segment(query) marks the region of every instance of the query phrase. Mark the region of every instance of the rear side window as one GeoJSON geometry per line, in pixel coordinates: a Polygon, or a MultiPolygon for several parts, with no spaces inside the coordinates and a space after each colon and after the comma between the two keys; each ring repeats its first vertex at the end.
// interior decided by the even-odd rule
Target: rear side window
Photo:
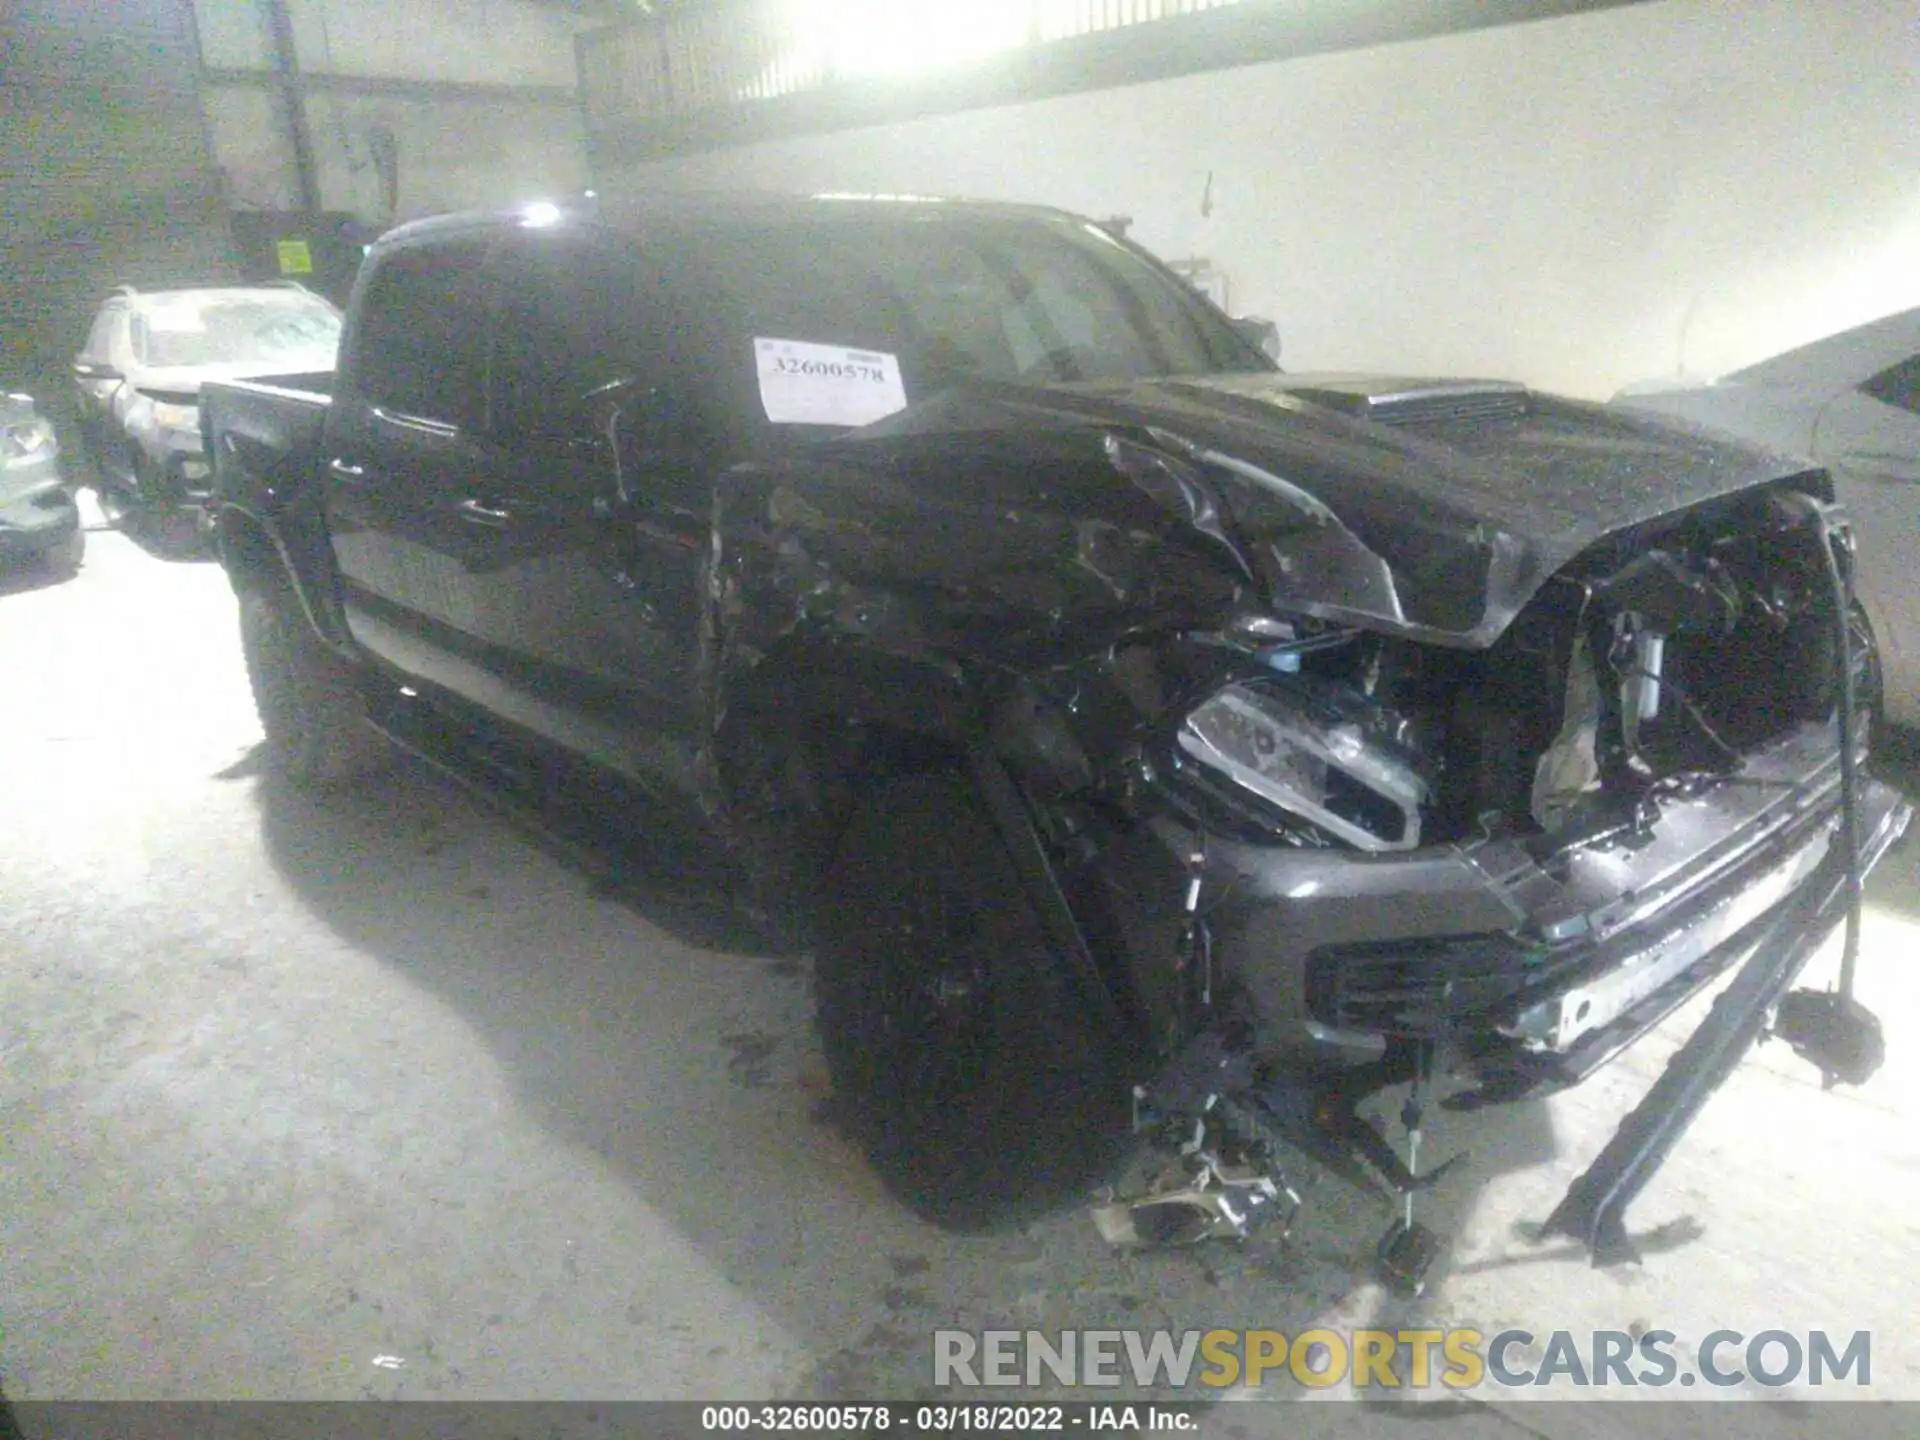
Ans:
{"type": "Polygon", "coordinates": [[[1872,398],[1914,414],[1920,414],[1920,354],[1905,360],[1874,376],[1860,386],[1861,391],[1872,398]]]}
{"type": "Polygon", "coordinates": [[[481,274],[487,248],[484,240],[407,248],[382,259],[363,300],[352,363],[354,388],[365,402],[392,413],[465,428],[477,427],[483,419],[484,346],[488,330],[481,274]]]}

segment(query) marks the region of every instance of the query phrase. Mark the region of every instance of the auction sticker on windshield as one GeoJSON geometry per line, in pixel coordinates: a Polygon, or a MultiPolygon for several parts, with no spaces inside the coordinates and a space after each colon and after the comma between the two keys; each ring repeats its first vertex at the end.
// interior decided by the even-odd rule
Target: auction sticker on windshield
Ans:
{"type": "Polygon", "coordinates": [[[898,359],[895,355],[787,339],[756,337],[754,343],[760,395],[768,419],[771,423],[858,426],[869,424],[907,407],[898,359]]]}

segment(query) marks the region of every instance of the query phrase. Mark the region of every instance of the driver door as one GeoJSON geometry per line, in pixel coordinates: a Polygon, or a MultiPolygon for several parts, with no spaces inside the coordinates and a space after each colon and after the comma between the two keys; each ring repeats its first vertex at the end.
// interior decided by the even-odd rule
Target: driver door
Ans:
{"type": "Polygon", "coordinates": [[[504,235],[489,261],[488,284],[497,306],[489,364],[486,480],[470,497],[465,516],[477,554],[471,578],[500,708],[510,717],[574,752],[640,780],[684,784],[698,712],[699,584],[709,533],[706,453],[683,448],[670,456],[647,440],[686,382],[672,361],[676,332],[656,298],[660,281],[631,242],[532,227],[504,235]]]}

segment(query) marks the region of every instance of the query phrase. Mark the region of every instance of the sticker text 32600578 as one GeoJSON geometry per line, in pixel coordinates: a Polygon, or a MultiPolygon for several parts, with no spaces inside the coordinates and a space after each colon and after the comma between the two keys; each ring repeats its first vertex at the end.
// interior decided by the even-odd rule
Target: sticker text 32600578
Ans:
{"type": "Polygon", "coordinates": [[[754,337],[754,350],[760,398],[768,420],[776,424],[863,426],[905,409],[907,403],[898,356],[825,343],[770,337],[754,337]]]}
{"type": "Polygon", "coordinates": [[[885,371],[879,363],[844,363],[780,356],[773,361],[776,371],[783,374],[821,376],[837,379],[855,379],[866,380],[876,384],[885,384],[885,371]]]}

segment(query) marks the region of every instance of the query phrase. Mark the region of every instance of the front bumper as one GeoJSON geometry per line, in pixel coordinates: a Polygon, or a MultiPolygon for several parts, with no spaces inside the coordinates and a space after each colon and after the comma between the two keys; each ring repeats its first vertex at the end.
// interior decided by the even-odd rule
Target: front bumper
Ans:
{"type": "MultiPolygon", "coordinates": [[[[1751,754],[1735,775],[1653,800],[1633,829],[1567,843],[1506,839],[1384,856],[1211,842],[1203,889],[1215,964],[1250,1000],[1268,1049],[1354,1063],[1376,1059],[1393,1039],[1478,1040],[1576,1080],[1635,1038],[1649,1023],[1739,958],[1738,936],[1799,893],[1828,854],[1839,826],[1839,767],[1832,725],[1808,725],[1751,754]]],[[[1912,810],[1890,787],[1863,779],[1857,789],[1863,869],[1873,866],[1906,829],[1912,810]]],[[[1191,851],[1192,835],[1170,820],[1159,831],[1170,858],[1191,851]]]]}
{"type": "MultiPolygon", "coordinates": [[[[1162,863],[1202,857],[1201,893],[1186,888],[1183,957],[1213,981],[1228,975],[1253,1009],[1190,1036],[1150,1085],[1135,1088],[1136,1113],[1190,1153],[1271,1156],[1279,1141],[1361,1188],[1393,1196],[1399,1216],[1380,1241],[1379,1269],[1403,1293],[1418,1293],[1439,1241],[1414,1221],[1414,1196],[1451,1168],[1418,1169],[1420,1117],[1436,1065],[1474,1083],[1442,1100],[1449,1110],[1517,1099],[1579,1081],[1737,965],[1703,1020],[1548,1219],[1543,1232],[1575,1236],[1601,1265],[1637,1254],[1624,1213],[1716,1090],[1770,1027],[1833,1081],[1859,1083],[1880,1063],[1880,1025],[1849,992],[1790,991],[1803,969],[1845,924],[1853,906],[1833,727],[1810,725],[1752,753],[1735,774],[1645,803],[1630,828],[1558,842],[1505,840],[1392,855],[1198,844],[1175,827],[1157,826],[1162,863]],[[1402,1118],[1409,1134],[1406,1162],[1358,1108],[1369,1094],[1411,1080],[1402,1118]]],[[[1854,814],[1864,875],[1908,829],[1913,808],[1887,787],[1856,775],[1854,814]]]]}
{"type": "Polygon", "coordinates": [[[57,455],[0,469],[0,560],[11,562],[34,559],[62,544],[80,529],[81,522],[74,496],[61,478],[57,455]]]}

